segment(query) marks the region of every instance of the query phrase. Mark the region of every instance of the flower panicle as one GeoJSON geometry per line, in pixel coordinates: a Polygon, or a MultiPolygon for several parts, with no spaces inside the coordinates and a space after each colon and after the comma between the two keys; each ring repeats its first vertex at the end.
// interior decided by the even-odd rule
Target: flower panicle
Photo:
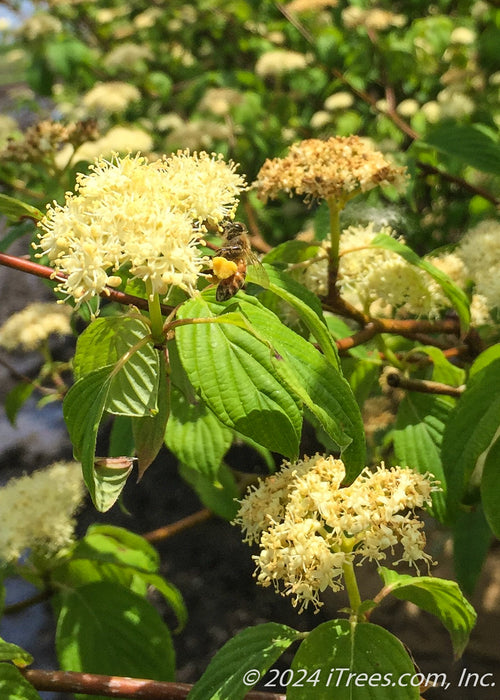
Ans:
{"type": "Polygon", "coordinates": [[[266,202],[269,198],[274,199],[283,191],[289,194],[304,195],[306,201],[318,199],[334,200],[342,204],[357,194],[381,186],[392,184],[397,187],[403,187],[407,179],[406,168],[397,166],[389,162],[380,152],[373,149],[366,139],[352,135],[345,137],[332,137],[326,140],[310,139],[293,144],[284,158],[267,159],[258,174],[254,186],[257,190],[259,198],[266,202]]]}
{"type": "Polygon", "coordinates": [[[85,488],[80,464],[59,462],[48,467],[9,481],[0,491],[0,560],[14,563],[28,550],[44,558],[51,558],[74,541],[75,515],[81,506],[85,495],[85,488]]]}
{"type": "Polygon", "coordinates": [[[78,305],[103,292],[108,284],[112,286],[118,269],[129,269],[132,276],[149,284],[153,294],[166,295],[173,284],[191,295],[195,294],[197,281],[205,262],[198,248],[208,225],[218,227],[224,219],[234,217],[239,195],[246,186],[244,177],[236,172],[237,164],[224,162],[223,155],[180,151],[174,155],[151,162],[139,154],[122,157],[115,153],[110,159],[100,157],[89,168],[89,172],[78,174],[74,192],[66,193],[64,205],[48,204],[46,216],[39,222],[38,258],[46,254],[56,274],[65,277],[56,289],[73,297],[78,305]]]}
{"type": "Polygon", "coordinates": [[[390,554],[394,558],[397,546],[402,552],[400,559],[417,568],[420,560],[429,568],[433,559],[424,551],[425,535],[415,511],[430,505],[432,493],[440,488],[431,474],[422,475],[407,468],[398,467],[386,468],[383,463],[374,471],[365,468],[350,486],[341,486],[346,471],[342,461],[317,454],[292,463],[285,462],[280,472],[258,483],[240,503],[240,508],[234,523],[241,527],[246,542],[259,544],[260,553],[253,556],[256,566],[255,576],[261,586],[273,585],[278,593],[292,597],[294,606],[299,606],[301,611],[311,604],[318,610],[321,605],[320,593],[329,588],[335,591],[343,589],[344,568],[368,560],[378,562],[385,561],[390,554]]]}

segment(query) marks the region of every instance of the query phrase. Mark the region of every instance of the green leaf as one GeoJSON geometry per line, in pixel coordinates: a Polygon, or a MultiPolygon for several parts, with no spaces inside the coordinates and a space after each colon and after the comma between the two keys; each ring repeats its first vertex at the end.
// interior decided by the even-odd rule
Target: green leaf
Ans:
{"type": "MultiPolygon", "coordinates": [[[[107,502],[107,498],[103,498],[100,487],[102,483],[94,468],[94,456],[98,429],[107,399],[110,385],[113,366],[109,365],[88,373],[80,379],[70,388],[63,401],[63,414],[73,447],[75,457],[80,460],[82,464],[84,480],[94,503],[99,510],[107,510],[112,504],[107,502]]],[[[117,492],[115,500],[119,496],[117,492]]]]}
{"type": "Polygon", "coordinates": [[[500,538],[500,426],[497,430],[493,439],[494,441],[487,454],[484,465],[481,483],[481,496],[485,516],[488,523],[496,537],[500,538]]]}
{"type": "MultiPolygon", "coordinates": [[[[249,332],[232,324],[206,323],[189,323],[176,328],[176,337],[180,358],[192,384],[208,406],[225,425],[252,438],[269,449],[293,459],[297,458],[302,419],[296,398],[291,395],[280,373],[280,361],[270,350],[269,346],[262,342],[249,332]]],[[[202,296],[188,301],[179,310],[178,319],[214,319],[215,315],[202,296]]]]}
{"type": "Polygon", "coordinates": [[[158,574],[140,570],[134,567],[121,564],[106,563],[103,559],[83,559],[73,558],[51,572],[54,580],[60,582],[66,587],[70,587],[75,589],[90,583],[105,581],[120,585],[146,599],[150,587],[153,586],[162,595],[166,602],[172,609],[178,620],[177,632],[181,630],[187,619],[187,611],[183,601],[182,596],[177,588],[158,574]]]}
{"type": "Polygon", "coordinates": [[[140,319],[121,316],[101,318],[94,320],[78,338],[74,361],[75,378],[80,379],[98,369],[111,365],[115,365],[109,388],[109,395],[106,401],[105,410],[115,415],[146,416],[154,415],[157,411],[158,380],[160,371],[160,353],[154,347],[150,334],[149,326],[140,319]]]}
{"type": "Polygon", "coordinates": [[[187,609],[181,594],[177,588],[158,574],[141,573],[139,576],[148,586],[153,586],[162,595],[166,602],[173,610],[178,620],[178,626],[175,632],[180,632],[185,625],[188,617],[187,609]]]}
{"type": "Polygon", "coordinates": [[[216,477],[223,458],[232,443],[233,432],[221,423],[214,414],[201,399],[197,398],[192,402],[175,387],[172,387],[172,402],[170,415],[165,436],[165,442],[168,448],[176,456],[179,461],[213,481],[216,477]]]}
{"type": "Polygon", "coordinates": [[[370,246],[380,248],[394,252],[404,258],[407,262],[424,270],[440,285],[444,293],[448,298],[459,315],[463,334],[465,334],[470,324],[470,315],[469,302],[465,292],[455,285],[445,273],[435,267],[428,261],[421,258],[410,248],[394,238],[386,234],[380,233],[372,240],[370,246]]]}
{"type": "Polygon", "coordinates": [[[424,576],[414,577],[397,573],[384,567],[380,567],[379,572],[385,584],[396,598],[409,601],[438,618],[449,632],[451,637],[455,658],[459,658],[467,645],[470,633],[475,624],[477,616],[473,608],[464,596],[455,582],[430,576],[424,576]]]}
{"type": "Polygon", "coordinates": [[[2,253],[7,251],[17,240],[22,238],[27,235],[33,236],[33,221],[26,219],[20,223],[14,224],[9,228],[7,228],[0,241],[0,252],[2,253]]]}
{"type": "Polygon", "coordinates": [[[239,302],[242,311],[256,328],[265,328],[268,336],[272,341],[274,347],[293,374],[293,378],[288,379],[308,410],[307,417],[314,425],[322,430],[339,446],[346,469],[346,481],[351,481],[358,475],[365,465],[365,448],[364,431],[359,408],[354,395],[348,383],[338,371],[335,366],[310,343],[280,322],[274,314],[263,307],[257,299],[241,294],[239,302]]]}
{"type": "Polygon", "coordinates": [[[73,446],[75,457],[81,461],[84,479],[96,508],[102,512],[108,510],[115,502],[121,492],[132,469],[133,461],[127,458],[95,458],[95,451],[98,428],[104,411],[112,378],[113,366],[107,366],[85,375],[70,388],[63,402],[63,414],[73,446]]]}
{"type": "Polygon", "coordinates": [[[448,360],[441,349],[433,346],[418,346],[417,352],[422,352],[428,355],[431,359],[433,364],[432,371],[432,380],[455,386],[459,386],[465,382],[465,371],[461,368],[454,365],[448,360]]]}
{"type": "Polygon", "coordinates": [[[125,455],[132,457],[135,451],[135,445],[133,437],[132,420],[131,416],[114,416],[110,435],[108,453],[110,457],[117,457],[125,455]]]}
{"type": "Polygon", "coordinates": [[[107,581],[101,581],[83,586],[73,590],[65,590],[58,594],[56,604],[59,609],[56,634],[56,650],[61,668],[65,670],[172,681],[174,677],[174,654],[170,634],[156,610],[143,598],[121,586],[107,581]]]}
{"type": "Polygon", "coordinates": [[[219,516],[229,521],[234,518],[238,509],[238,504],[236,500],[240,495],[240,491],[238,487],[231,471],[225,464],[221,464],[215,475],[211,478],[198,470],[187,465],[179,463],[179,472],[183,479],[193,488],[204,505],[219,516]]]}
{"type": "Polygon", "coordinates": [[[476,376],[475,375],[486,367],[495,360],[500,359],[500,343],[491,346],[482,352],[475,360],[470,369],[469,374],[469,380],[476,376]]]}
{"type": "Polygon", "coordinates": [[[441,448],[445,426],[450,414],[451,408],[448,402],[438,396],[414,393],[407,394],[399,406],[396,423],[393,432],[395,455],[400,466],[407,466],[423,474],[431,472],[440,483],[443,491],[432,493],[432,514],[441,521],[445,518],[445,506],[446,480],[441,461],[441,448]]]}
{"type": "Polygon", "coordinates": [[[29,665],[33,662],[33,658],[31,654],[15,644],[7,642],[0,637],[0,662],[11,661],[15,666],[23,668],[29,665]]]}
{"type": "Polygon", "coordinates": [[[37,221],[41,220],[44,216],[42,212],[36,208],[17,199],[4,194],[0,192],[0,214],[5,215],[10,222],[16,222],[26,217],[28,217],[37,221]]]}
{"type": "Polygon", "coordinates": [[[350,623],[345,619],[336,619],[324,623],[313,629],[301,644],[292,662],[291,667],[295,674],[294,678],[305,672],[301,686],[293,684],[287,689],[287,700],[361,700],[385,700],[389,697],[397,697],[397,700],[418,700],[420,696],[419,688],[405,684],[391,692],[388,688],[393,688],[401,677],[411,678],[416,672],[411,659],[401,642],[386,630],[371,623],[350,623]],[[349,673],[354,674],[355,680],[348,680],[349,673]]]}
{"type": "Polygon", "coordinates": [[[215,656],[200,679],[194,686],[188,695],[186,700],[243,700],[249,690],[272,665],[277,658],[299,637],[300,633],[287,626],[271,622],[245,629],[227,642],[215,656]],[[255,683],[246,685],[244,681],[245,673],[251,670],[258,671],[253,676],[255,683]]]}
{"type": "Polygon", "coordinates": [[[341,371],[337,347],[326,324],[318,297],[285,273],[281,273],[270,266],[265,266],[270,280],[269,290],[291,305],[305,324],[310,332],[316,339],[326,358],[337,370],[341,371]]]}
{"type": "Polygon", "coordinates": [[[461,125],[453,123],[446,123],[433,127],[425,137],[424,142],[437,150],[461,161],[481,171],[500,175],[500,144],[474,125],[461,125]]]}
{"type": "Polygon", "coordinates": [[[488,451],[498,430],[500,421],[500,359],[499,357],[471,375],[466,389],[451,412],[443,435],[442,452],[442,461],[447,484],[447,501],[450,515],[454,516],[469,486],[476,487],[480,483],[482,468],[488,451]]]}
{"type": "MultiPolygon", "coordinates": [[[[269,265],[292,264],[305,261],[315,257],[322,248],[319,244],[300,240],[292,239],[280,244],[276,246],[262,258],[262,262],[269,265]]],[[[329,210],[325,204],[327,215],[329,218],[329,210]]]]}
{"type": "Polygon", "coordinates": [[[0,663],[0,697],[4,700],[41,700],[41,696],[37,692],[33,686],[28,682],[16,667],[6,663],[0,663]]]}
{"type": "Polygon", "coordinates": [[[161,360],[159,351],[157,351],[151,342],[133,353],[125,363],[118,363],[115,367],[111,380],[108,399],[105,407],[106,411],[115,415],[125,415],[135,417],[144,416],[148,417],[155,416],[158,412],[158,388],[161,360]]]}
{"type": "Polygon", "coordinates": [[[94,525],[89,527],[85,536],[75,544],[71,553],[71,559],[65,563],[57,576],[67,586],[78,587],[87,583],[104,580],[113,581],[139,592],[137,584],[139,579],[143,584],[144,596],[148,586],[154,586],[162,595],[174,611],[179,621],[179,626],[183,626],[187,618],[187,614],[182,597],[178,589],[159,575],[160,559],[156,550],[146,539],[123,528],[106,525],[94,525]]]}
{"type": "Polygon", "coordinates": [[[352,357],[345,357],[342,362],[344,373],[355,396],[358,405],[362,408],[366,400],[370,395],[373,386],[377,381],[379,375],[380,367],[378,362],[352,357]]]}
{"type": "Polygon", "coordinates": [[[458,583],[467,594],[472,595],[492,541],[492,533],[480,504],[468,511],[460,511],[453,524],[453,555],[455,572],[458,583]]]}
{"type": "Polygon", "coordinates": [[[109,510],[114,504],[120,495],[131,472],[134,464],[134,460],[126,456],[114,458],[102,458],[96,457],[94,464],[94,471],[96,483],[96,498],[95,503],[97,508],[102,512],[109,510]]]}
{"type": "Polygon", "coordinates": [[[15,426],[16,417],[19,411],[31,395],[35,387],[33,383],[23,381],[16,385],[7,395],[5,399],[5,409],[7,417],[11,424],[15,426]]]}
{"type": "Polygon", "coordinates": [[[158,380],[157,413],[151,416],[137,417],[132,417],[132,428],[138,464],[138,479],[142,478],[145,471],[154,460],[163,445],[170,408],[170,393],[166,375],[165,361],[163,357],[158,354],[158,363],[159,373],[158,380]]]}
{"type": "Polygon", "coordinates": [[[86,534],[75,546],[71,553],[72,558],[77,559],[81,558],[131,567],[141,572],[158,573],[160,563],[159,556],[155,548],[142,537],[123,528],[109,525],[94,525],[89,527],[86,534]]]}

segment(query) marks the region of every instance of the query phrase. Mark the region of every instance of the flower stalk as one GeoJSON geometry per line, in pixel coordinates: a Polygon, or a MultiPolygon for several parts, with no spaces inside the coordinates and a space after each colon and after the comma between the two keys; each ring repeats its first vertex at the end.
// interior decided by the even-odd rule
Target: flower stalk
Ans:
{"type": "Polygon", "coordinates": [[[350,606],[353,615],[356,616],[361,605],[361,598],[352,560],[346,560],[342,567],[343,571],[345,587],[349,598],[350,606]]]}
{"type": "Polygon", "coordinates": [[[164,341],[163,320],[159,294],[153,291],[153,287],[151,282],[148,278],[146,281],[146,288],[148,303],[148,307],[151,325],[151,329],[154,345],[161,345],[164,341]]]}

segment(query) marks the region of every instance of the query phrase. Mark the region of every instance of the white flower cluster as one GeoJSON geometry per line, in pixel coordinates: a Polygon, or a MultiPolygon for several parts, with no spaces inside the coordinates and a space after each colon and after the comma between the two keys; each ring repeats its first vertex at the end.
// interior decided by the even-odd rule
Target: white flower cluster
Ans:
{"type": "Polygon", "coordinates": [[[90,111],[102,111],[110,113],[121,112],[125,110],[129,104],[139,100],[141,96],[139,91],[135,86],[128,83],[117,81],[109,81],[111,82],[98,83],[85,94],[82,99],[83,105],[90,111]]]}
{"type": "Polygon", "coordinates": [[[25,351],[37,350],[52,334],[59,335],[68,335],[72,333],[70,322],[72,311],[71,307],[49,302],[37,302],[29,305],[19,312],[12,315],[0,328],[0,346],[10,351],[20,348],[25,351]]]}
{"type": "MultiPolygon", "coordinates": [[[[376,315],[380,312],[386,313],[391,311],[383,306],[399,309],[401,313],[421,316],[436,317],[447,302],[438,284],[424,271],[408,263],[400,255],[384,249],[370,247],[373,240],[379,233],[394,236],[394,231],[388,226],[376,227],[372,222],[365,226],[350,226],[341,233],[339,249],[340,258],[337,284],[343,297],[353,305],[370,314],[376,315]]],[[[327,292],[328,263],[325,255],[324,260],[313,263],[303,271],[302,282],[310,289],[323,297],[327,292]]],[[[325,247],[329,248],[329,242],[325,242],[325,247]]]]}
{"type": "Polygon", "coordinates": [[[300,604],[300,612],[311,603],[317,609],[322,605],[318,595],[329,587],[335,591],[343,588],[344,567],[367,560],[379,562],[386,560],[388,550],[393,556],[397,545],[403,550],[399,560],[414,566],[420,560],[430,565],[432,558],[424,552],[425,540],[422,523],[413,511],[430,503],[431,492],[439,489],[430,475],[421,475],[407,468],[395,467],[388,470],[383,464],[374,472],[365,469],[350,486],[340,487],[346,473],[343,461],[317,454],[294,463],[285,462],[280,472],[263,480],[243,499],[234,523],[241,527],[249,544],[258,542],[261,552],[253,557],[257,567],[255,574],[261,586],[273,585],[278,593],[294,596],[293,605],[300,604]]]}
{"type": "Polygon", "coordinates": [[[50,557],[66,547],[73,541],[75,522],[74,516],[83,501],[85,491],[80,464],[75,463],[66,463],[60,462],[26,476],[10,480],[4,487],[0,488],[0,560],[15,563],[28,549],[40,556],[50,557]]]}
{"type": "Polygon", "coordinates": [[[207,223],[216,227],[223,219],[234,216],[239,194],[245,186],[244,178],[235,172],[236,166],[233,162],[225,163],[221,155],[185,152],[150,163],[140,156],[97,160],[89,174],[79,174],[75,193],[66,193],[66,205],[52,204],[39,224],[43,232],[39,235],[38,256],[47,255],[56,275],[61,275],[58,290],[68,293],[79,304],[102,292],[107,285],[114,286],[120,267],[150,285],[150,294],[167,294],[171,285],[177,286],[191,294],[195,291],[197,280],[204,262],[198,248],[207,223]]]}

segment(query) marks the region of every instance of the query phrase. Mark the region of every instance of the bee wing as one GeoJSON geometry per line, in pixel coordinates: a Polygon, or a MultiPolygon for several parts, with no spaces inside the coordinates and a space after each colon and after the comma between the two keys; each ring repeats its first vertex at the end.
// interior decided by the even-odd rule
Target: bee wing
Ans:
{"type": "Polygon", "coordinates": [[[248,255],[248,262],[250,266],[247,269],[247,281],[258,285],[266,289],[269,287],[269,278],[265,269],[253,251],[250,251],[248,255]]]}

